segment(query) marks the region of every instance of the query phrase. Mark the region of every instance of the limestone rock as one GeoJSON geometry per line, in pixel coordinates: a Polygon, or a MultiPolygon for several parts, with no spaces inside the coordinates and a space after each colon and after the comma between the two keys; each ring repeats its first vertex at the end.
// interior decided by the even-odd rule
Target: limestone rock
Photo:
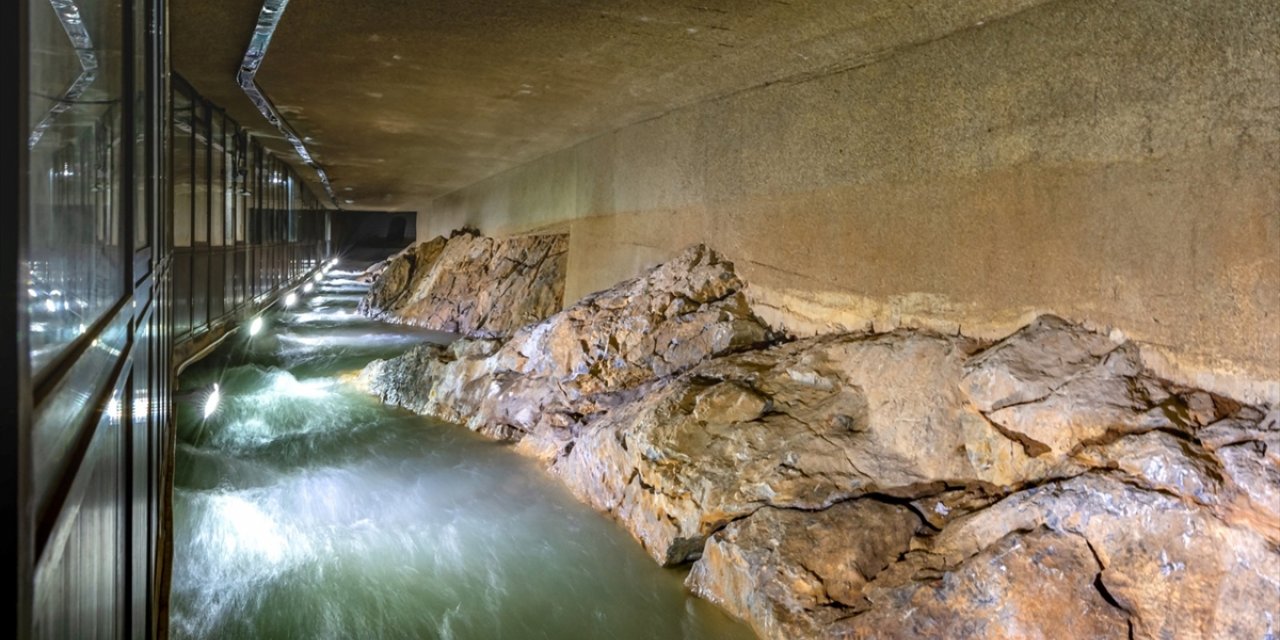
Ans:
{"type": "Polygon", "coordinates": [[[657,560],[670,565],[695,560],[706,537],[727,523],[765,506],[813,510],[868,493],[907,497],[939,492],[946,486],[987,487],[993,492],[1078,470],[1071,460],[1035,460],[967,403],[958,387],[972,345],[964,339],[913,332],[815,338],[710,361],[634,402],[583,424],[572,448],[550,466],[580,498],[619,517],[657,560]]]}
{"type": "MultiPolygon", "coordinates": [[[[1097,590],[1126,614],[1135,638],[1237,638],[1274,636],[1280,615],[1280,553],[1257,531],[1224,523],[1209,511],[1168,494],[1135,487],[1101,472],[1019,491],[997,504],[963,517],[920,546],[932,556],[942,558],[945,566],[956,566],[1009,538],[1025,538],[1024,532],[1043,530],[1084,539],[1096,560],[1097,590]]],[[[885,612],[901,604],[902,590],[916,589],[916,585],[889,588],[870,598],[876,607],[886,603],[885,612]]],[[[887,613],[850,627],[869,629],[889,621],[887,613]]],[[[1021,582],[1029,586],[1036,584],[1029,579],[1021,582]]]]}
{"type": "Polygon", "coordinates": [[[557,441],[559,428],[617,402],[646,383],[687,370],[708,359],[767,342],[768,330],[750,310],[732,264],[701,244],[631,280],[585,298],[560,313],[520,329],[503,342],[461,340],[447,350],[425,345],[389,361],[372,363],[362,376],[371,391],[409,409],[465,424],[471,429],[516,440],[530,436],[544,443],[557,441]]]}
{"type": "Polygon", "coordinates": [[[415,245],[388,260],[359,306],[360,312],[379,319],[474,336],[489,337],[507,335],[518,328],[548,316],[562,308],[567,248],[567,235],[539,235],[497,239],[462,232],[449,238],[439,237],[415,245]]]}
{"type": "Polygon", "coordinates": [[[764,509],[715,533],[689,577],[690,588],[750,622],[764,638],[1127,638],[1198,638],[1270,637],[1280,610],[1280,555],[1264,536],[1247,528],[1229,526],[1205,510],[1164,493],[1138,488],[1102,474],[1089,474],[1019,491],[992,506],[962,515],[939,532],[932,532],[907,509],[860,500],[812,513],[764,509]],[[865,511],[869,503],[881,513],[865,511]]]}
{"type": "Polygon", "coordinates": [[[1129,638],[1126,612],[1110,604],[1093,583],[1099,567],[1085,539],[1041,530],[1005,537],[941,575],[912,582],[881,596],[870,612],[838,622],[822,630],[824,638],[912,638],[945,640],[1030,639],[1040,640],[1129,638]]]}
{"type": "Polygon", "coordinates": [[[370,290],[358,304],[358,311],[368,316],[394,319],[393,314],[410,290],[430,274],[447,242],[442,236],[431,240],[411,245],[388,259],[370,266],[361,274],[361,278],[370,280],[370,290]]]}
{"type": "Polygon", "coordinates": [[[694,592],[722,606],[734,615],[751,622],[762,636],[782,638],[812,637],[851,611],[866,608],[863,589],[906,551],[921,524],[919,517],[908,508],[873,500],[857,500],[840,503],[818,512],[765,508],[744,519],[731,524],[708,541],[701,560],[695,564],[687,581],[694,592]]]}
{"type": "Polygon", "coordinates": [[[993,352],[1024,372],[1036,366],[1011,357],[1014,350],[1102,341],[1080,329],[1049,319],[987,350],[959,338],[914,332],[817,338],[720,358],[650,390],[641,399],[589,421],[550,466],[579,497],[618,518],[660,563],[696,560],[690,586],[748,620],[766,637],[1127,637],[1129,624],[1143,637],[1230,637],[1263,629],[1268,615],[1280,619],[1276,543],[1278,475],[1274,426],[1257,410],[1152,378],[1138,367],[1129,345],[1106,345],[1076,358],[1061,380],[1043,381],[1044,394],[1023,394],[1019,406],[970,400],[998,395],[973,381],[996,367],[993,352]],[[928,530],[911,543],[917,554],[890,568],[876,589],[896,594],[858,603],[845,586],[866,575],[826,576],[815,569],[815,551],[777,552],[789,540],[805,540],[815,528],[838,528],[851,549],[884,523],[828,516],[829,504],[870,495],[907,500],[928,530]],[[1073,528],[993,515],[1007,529],[960,555],[947,549],[950,531],[973,531],[958,523],[973,513],[1001,513],[1022,496],[1045,496],[1034,487],[1076,477],[1058,515],[1074,512],[1099,524],[1084,545],[1073,528]],[[1196,567],[1196,594],[1180,593],[1177,580],[1156,591],[1144,554],[1194,557],[1218,553],[1214,541],[1237,539],[1250,583],[1226,581],[1225,560],[1196,567]],[[982,414],[981,408],[1028,406],[1052,405],[1055,450],[1032,452],[1018,434],[982,414]],[[1240,598],[1252,594],[1235,610],[1250,623],[1217,623],[1219,605],[1198,608],[1174,623],[1156,602],[1173,598],[1240,598]],[[1140,544],[1146,551],[1125,551],[1110,586],[1094,586],[1101,568],[1089,554],[1090,547],[1122,550],[1140,544]],[[778,512],[802,515],[788,519],[754,520],[778,512]],[[1043,525],[1052,532],[1025,539],[1025,534],[1043,525]],[[1066,618],[1045,617],[1049,611],[1068,611],[1066,618]],[[1186,541],[1209,532],[1208,539],[1193,545],[1186,541]]]}
{"type": "Polygon", "coordinates": [[[731,265],[706,247],[695,247],[663,265],[500,339],[461,340],[448,347],[424,346],[364,370],[362,383],[389,402],[462,423],[489,436],[517,440],[519,450],[537,457],[579,498],[618,519],[657,561],[669,565],[693,562],[689,587],[751,623],[763,637],[904,638],[1266,638],[1280,634],[1280,414],[1157,378],[1144,368],[1136,348],[1048,315],[994,345],[920,330],[830,335],[779,344],[752,312],[731,265]]]}

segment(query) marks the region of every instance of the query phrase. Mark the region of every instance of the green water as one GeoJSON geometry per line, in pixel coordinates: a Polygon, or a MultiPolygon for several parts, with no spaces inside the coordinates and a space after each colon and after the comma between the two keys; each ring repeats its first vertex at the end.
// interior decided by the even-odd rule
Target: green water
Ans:
{"type": "Polygon", "coordinates": [[[256,337],[237,335],[182,376],[178,412],[171,630],[175,638],[511,638],[726,639],[754,637],[747,628],[683,589],[683,572],[658,568],[618,525],[582,505],[526,459],[467,430],[386,407],[338,380],[373,358],[395,355],[415,343],[448,337],[372,322],[353,314],[364,288],[337,272],[294,309],[268,316],[266,329],[256,337]],[[216,381],[222,398],[215,413],[203,420],[205,400],[216,381]]]}

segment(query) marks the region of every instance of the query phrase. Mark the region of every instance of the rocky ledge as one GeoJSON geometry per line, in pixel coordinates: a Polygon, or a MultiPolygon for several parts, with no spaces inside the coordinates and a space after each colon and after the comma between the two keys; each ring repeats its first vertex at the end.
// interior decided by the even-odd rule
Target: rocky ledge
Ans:
{"type": "Polygon", "coordinates": [[[536,456],[581,499],[618,519],[657,561],[667,565],[693,564],[687,584],[771,638],[1268,638],[1280,633],[1280,413],[1160,379],[1145,369],[1135,347],[1047,315],[996,344],[920,331],[845,334],[782,342],[751,312],[731,264],[706,247],[693,247],[677,258],[500,340],[461,340],[448,347],[426,346],[365,368],[361,383],[385,400],[517,443],[521,451],[536,456]]]}
{"type": "Polygon", "coordinates": [[[379,319],[479,337],[508,335],[517,328],[547,317],[562,308],[568,237],[564,235],[537,235],[498,239],[481,236],[471,232],[456,232],[447,238],[441,236],[412,246],[385,261],[373,265],[362,276],[373,282],[370,291],[357,307],[361,313],[379,319]]]}

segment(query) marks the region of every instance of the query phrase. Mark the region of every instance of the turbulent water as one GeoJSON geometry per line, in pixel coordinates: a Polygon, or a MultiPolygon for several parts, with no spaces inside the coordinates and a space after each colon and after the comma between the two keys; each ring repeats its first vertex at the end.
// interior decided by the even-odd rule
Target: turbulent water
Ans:
{"type": "Polygon", "coordinates": [[[657,567],[617,525],[578,503],[527,460],[460,427],[433,421],[382,405],[339,380],[373,358],[391,356],[418,342],[448,337],[371,322],[353,312],[364,288],[339,270],[293,310],[266,316],[267,326],[257,337],[237,335],[181,377],[174,505],[175,546],[170,629],[176,638],[555,638],[752,638],[750,631],[683,589],[683,573],[657,567]],[[210,418],[203,419],[203,408],[215,382],[222,400],[210,418]]]}

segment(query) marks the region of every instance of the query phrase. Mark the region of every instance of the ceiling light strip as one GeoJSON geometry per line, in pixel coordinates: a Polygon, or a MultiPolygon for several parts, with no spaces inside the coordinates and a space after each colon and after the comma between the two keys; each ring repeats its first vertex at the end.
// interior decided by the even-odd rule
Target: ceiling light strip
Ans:
{"type": "Polygon", "coordinates": [[[28,141],[28,148],[33,149],[60,114],[72,108],[97,78],[98,61],[94,51],[91,37],[83,22],[79,9],[74,0],[50,0],[50,4],[58,18],[77,56],[81,70],[77,77],[54,103],[30,133],[28,141]]]}
{"type": "Polygon", "coordinates": [[[263,116],[288,140],[304,163],[314,169],[324,189],[336,208],[340,208],[334,191],[326,173],[312,157],[301,138],[262,90],[256,81],[256,74],[264,59],[273,34],[290,0],[264,0],[252,37],[237,75],[237,82],[247,96],[255,105],[263,116]]]}

